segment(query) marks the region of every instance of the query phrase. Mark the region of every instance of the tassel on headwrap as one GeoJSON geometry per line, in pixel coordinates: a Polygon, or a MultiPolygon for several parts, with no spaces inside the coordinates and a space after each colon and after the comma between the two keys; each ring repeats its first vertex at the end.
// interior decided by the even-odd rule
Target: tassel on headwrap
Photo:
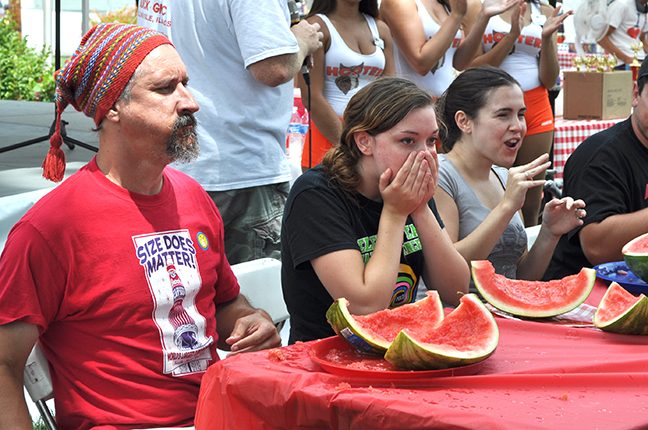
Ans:
{"type": "Polygon", "coordinates": [[[57,108],[56,122],[55,127],[55,133],[50,138],[50,148],[42,165],[43,171],[43,177],[48,180],[55,182],[59,182],[63,179],[65,171],[65,154],[61,148],[63,141],[61,134],[60,117],[61,117],[62,109],[57,108]]]}
{"type": "Polygon", "coordinates": [[[42,165],[44,178],[58,183],[63,179],[65,171],[65,154],[61,148],[63,141],[61,134],[61,115],[69,103],[77,110],[94,119],[95,125],[98,126],[119,97],[134,72],[148,54],[158,46],[171,43],[167,37],[153,30],[136,25],[112,23],[104,23],[91,28],[82,39],[78,48],[64,66],[55,73],[56,87],[56,116],[55,131],[50,140],[50,149],[42,165]]]}

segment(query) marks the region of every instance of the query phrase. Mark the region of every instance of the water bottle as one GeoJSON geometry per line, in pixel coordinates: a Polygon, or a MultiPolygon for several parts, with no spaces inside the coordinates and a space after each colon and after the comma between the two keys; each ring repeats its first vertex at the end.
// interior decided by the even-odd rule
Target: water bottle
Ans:
{"type": "Polygon", "coordinates": [[[301,153],[303,141],[303,138],[301,132],[301,125],[302,121],[299,115],[298,110],[295,105],[293,108],[293,113],[289,124],[288,131],[287,154],[290,158],[297,157],[301,157],[301,153]]]}
{"type": "Polygon", "coordinates": [[[307,137],[306,136],[308,132],[310,122],[309,119],[309,112],[305,109],[304,113],[301,118],[301,126],[302,142],[306,142],[307,137]]]}

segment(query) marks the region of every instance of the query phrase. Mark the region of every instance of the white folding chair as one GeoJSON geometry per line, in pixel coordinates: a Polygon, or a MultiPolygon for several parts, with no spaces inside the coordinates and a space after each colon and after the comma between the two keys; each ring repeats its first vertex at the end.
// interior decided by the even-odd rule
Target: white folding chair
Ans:
{"type": "Polygon", "coordinates": [[[279,331],[289,317],[288,311],[283,298],[283,294],[281,284],[281,261],[271,258],[264,258],[232,265],[232,269],[238,280],[241,288],[241,292],[248,300],[253,307],[259,308],[264,310],[268,313],[279,331]]]}
{"type": "Polygon", "coordinates": [[[50,410],[45,401],[53,398],[53,390],[49,368],[49,364],[41,348],[39,343],[36,343],[29,356],[24,371],[24,385],[32,400],[35,404],[46,426],[51,430],[56,430],[57,426],[50,410]]]}
{"type": "Polygon", "coordinates": [[[541,225],[535,225],[537,226],[533,226],[525,228],[526,234],[527,232],[527,242],[528,240],[527,246],[528,250],[530,250],[536,240],[541,227],[541,225]]]}

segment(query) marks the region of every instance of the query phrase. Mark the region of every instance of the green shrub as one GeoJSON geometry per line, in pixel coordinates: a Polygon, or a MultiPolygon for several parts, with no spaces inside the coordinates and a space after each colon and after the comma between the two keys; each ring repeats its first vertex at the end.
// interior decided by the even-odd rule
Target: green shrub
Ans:
{"type": "Polygon", "coordinates": [[[41,51],[28,46],[26,40],[20,37],[16,23],[8,15],[0,19],[0,99],[13,100],[40,101],[53,101],[55,89],[54,68],[48,61],[51,52],[50,48],[44,45],[41,51]]]}
{"type": "Polygon", "coordinates": [[[137,6],[126,6],[120,10],[112,11],[108,11],[104,13],[93,10],[96,15],[98,19],[91,19],[90,22],[91,26],[93,26],[102,23],[110,23],[115,22],[127,24],[136,24],[137,20],[137,6]]]}
{"type": "Polygon", "coordinates": [[[37,421],[35,422],[33,422],[33,430],[47,430],[48,428],[45,422],[41,416],[39,416],[37,421]]]}

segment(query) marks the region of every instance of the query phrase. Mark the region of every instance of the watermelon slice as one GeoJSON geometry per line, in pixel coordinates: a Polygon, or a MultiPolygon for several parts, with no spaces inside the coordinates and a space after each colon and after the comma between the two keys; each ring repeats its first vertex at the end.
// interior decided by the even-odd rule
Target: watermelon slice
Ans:
{"type": "Polygon", "coordinates": [[[384,355],[394,339],[403,327],[412,327],[415,333],[428,330],[437,325],[444,317],[442,304],[437,291],[427,291],[427,297],[420,301],[362,316],[351,315],[348,310],[348,302],[345,298],[336,299],[327,312],[326,316],[330,324],[338,335],[345,339],[360,351],[384,355]]]}
{"type": "Polygon", "coordinates": [[[632,272],[634,274],[640,278],[645,282],[648,282],[648,233],[636,238],[628,242],[622,249],[622,253],[625,261],[628,267],[632,272]]]}
{"type": "Polygon", "coordinates": [[[604,331],[623,334],[648,335],[648,297],[642,294],[635,296],[627,291],[616,282],[612,282],[609,286],[598,307],[593,318],[594,325],[604,331]]]}
{"type": "Polygon", "coordinates": [[[495,320],[490,312],[475,294],[468,294],[461,297],[461,304],[434,328],[424,333],[415,333],[409,328],[405,328],[398,334],[385,355],[385,359],[403,369],[418,370],[433,370],[464,366],[482,361],[489,357],[496,349],[499,339],[499,331],[495,320]]]}
{"type": "Polygon", "coordinates": [[[485,300],[495,307],[510,314],[523,317],[538,318],[550,317],[562,314],[572,310],[584,302],[592,290],[596,279],[596,270],[589,268],[584,268],[577,274],[568,276],[558,280],[544,281],[532,281],[509,279],[501,275],[496,274],[491,262],[487,260],[471,261],[473,279],[476,287],[485,300]]]}

